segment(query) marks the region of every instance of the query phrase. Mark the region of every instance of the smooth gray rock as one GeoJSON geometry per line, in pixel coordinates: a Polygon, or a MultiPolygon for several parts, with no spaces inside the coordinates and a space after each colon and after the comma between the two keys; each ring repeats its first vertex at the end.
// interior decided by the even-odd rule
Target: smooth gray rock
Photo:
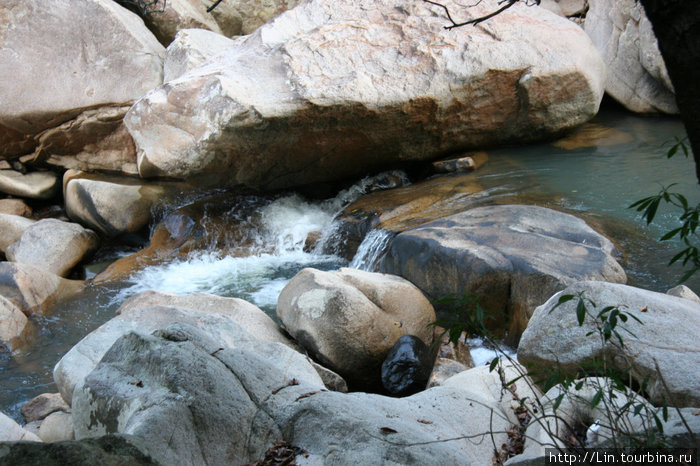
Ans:
{"type": "Polygon", "coordinates": [[[122,234],[139,232],[148,226],[152,219],[152,208],[156,203],[165,201],[179,192],[181,187],[173,184],[143,181],[139,179],[87,173],[70,170],[64,174],[64,195],[67,215],[73,220],[111,238],[122,234]]]}
{"type": "Polygon", "coordinates": [[[42,421],[38,435],[42,440],[44,442],[54,442],[70,440],[74,440],[75,438],[72,417],[71,413],[67,413],[62,411],[57,411],[50,414],[42,421]]]}
{"type": "Polygon", "coordinates": [[[135,296],[124,302],[118,311],[118,315],[87,335],[59,360],[53,371],[54,380],[65,401],[71,405],[74,387],[90,373],[114,342],[122,336],[132,331],[149,333],[175,322],[183,322],[204,329],[224,347],[235,347],[257,341],[279,342],[283,344],[292,345],[276,325],[262,310],[251,304],[236,298],[225,298],[199,293],[184,296],[148,291],[135,296]]]}
{"type": "Polygon", "coordinates": [[[277,315],[289,333],[320,362],[337,372],[346,379],[351,386],[379,388],[380,382],[381,364],[394,343],[402,336],[409,334],[415,335],[429,345],[432,341],[432,331],[427,325],[435,320],[435,314],[429,302],[415,286],[399,277],[344,268],[336,272],[327,272],[309,268],[301,271],[289,281],[278,297],[277,315]]]}
{"type": "Polygon", "coordinates": [[[499,445],[507,439],[503,432],[511,425],[501,403],[491,395],[473,393],[458,387],[438,387],[407,398],[397,399],[362,393],[344,394],[325,390],[311,367],[301,355],[278,343],[261,343],[245,348],[218,348],[218,344],[204,333],[185,325],[176,324],[151,336],[132,333],[120,338],[76,391],[73,408],[77,437],[92,436],[115,431],[134,434],[142,438],[158,460],[164,463],[242,464],[259,459],[274,441],[284,440],[307,451],[309,458],[298,457],[299,464],[425,464],[429,465],[448,464],[482,465],[490,463],[493,454],[489,431],[494,430],[494,439],[499,445]]]}
{"type": "Polygon", "coordinates": [[[272,442],[283,436],[265,402],[277,390],[282,390],[293,381],[306,387],[324,387],[315,371],[301,354],[280,343],[257,342],[245,348],[222,348],[217,340],[187,324],[174,324],[153,336],[129,333],[115,342],[91,374],[76,388],[73,399],[73,413],[77,439],[117,432],[136,435],[143,438],[156,458],[165,464],[244,464],[259,456],[272,442]]]}
{"type": "Polygon", "coordinates": [[[611,368],[630,371],[631,376],[639,384],[648,376],[647,392],[652,403],[666,403],[670,406],[683,407],[700,406],[700,373],[689,368],[700,367],[700,346],[697,339],[700,334],[700,305],[689,300],[619,284],[599,282],[580,282],[566,288],[536,309],[518,347],[518,361],[544,368],[556,366],[565,371],[574,372],[582,365],[595,359],[608,361],[611,368]],[[588,302],[590,312],[596,314],[606,306],[614,306],[638,318],[642,324],[631,318],[626,323],[618,322],[632,334],[619,329],[625,347],[621,347],[614,336],[607,344],[603,344],[594,320],[588,315],[582,327],[578,325],[576,307],[579,299],[574,299],[555,308],[561,296],[567,294],[575,295],[581,292],[585,298],[597,304],[595,308],[588,302]]]}
{"type": "Polygon", "coordinates": [[[690,300],[699,304],[700,304],[700,297],[695,293],[691,289],[685,285],[679,285],[672,288],[667,291],[666,294],[690,300]]]}
{"type": "MultiPolygon", "coordinates": [[[[46,171],[40,172],[32,172],[25,174],[12,170],[0,170],[0,192],[26,198],[41,199],[51,199],[59,193],[60,189],[60,183],[58,177],[55,173],[46,171]]],[[[0,119],[0,126],[2,121],[0,119]]]]}
{"type": "Polygon", "coordinates": [[[556,292],[581,279],[626,282],[626,274],[612,255],[614,247],[609,240],[596,232],[583,221],[571,215],[541,207],[521,205],[500,205],[476,208],[413,228],[396,236],[379,267],[379,271],[400,275],[413,283],[433,300],[453,293],[462,296],[466,291],[481,295],[481,306],[494,314],[485,323],[493,329],[506,329],[514,342],[525,328],[535,308],[543,303],[556,292]]]}
{"type": "Polygon", "coordinates": [[[7,248],[6,255],[9,261],[29,265],[63,277],[67,276],[73,267],[95,251],[99,245],[99,238],[92,230],[86,229],[76,223],[65,222],[54,219],[43,219],[28,227],[17,241],[7,248]]]}

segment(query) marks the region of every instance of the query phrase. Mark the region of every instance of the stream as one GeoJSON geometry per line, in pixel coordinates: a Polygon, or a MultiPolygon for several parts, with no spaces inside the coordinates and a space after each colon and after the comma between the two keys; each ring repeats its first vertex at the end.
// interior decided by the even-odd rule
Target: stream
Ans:
{"type": "MultiPolygon", "coordinates": [[[[662,186],[677,182],[674,189],[686,195],[691,203],[700,202],[700,190],[694,177],[693,163],[681,154],[669,160],[665,156],[669,141],[685,132],[677,118],[634,116],[617,109],[606,108],[580,132],[557,143],[546,143],[489,150],[487,163],[472,175],[483,188],[490,202],[515,202],[540,204],[576,213],[591,223],[604,225],[605,232],[624,253],[620,259],[631,285],[663,292],[677,284],[683,271],[681,266],[667,267],[668,261],[682,246],[678,241],[658,242],[658,238],[678,224],[673,209],[660,209],[658,221],[648,227],[638,214],[627,207],[633,202],[658,192],[662,186]]],[[[248,256],[233,255],[210,250],[193,253],[187,258],[147,267],[122,282],[104,286],[89,286],[77,297],[63,304],[48,316],[38,318],[35,344],[12,355],[0,352],[0,411],[19,421],[21,405],[40,393],[57,391],[52,378],[52,369],[59,358],[84,336],[110,318],[123,299],[144,290],[155,289],[175,293],[203,292],[243,298],[257,305],[274,318],[277,297],[288,280],[304,267],[333,270],[346,266],[371,270],[392,237],[377,230],[369,233],[351,262],[333,253],[327,242],[333,242],[334,216],[347,204],[361,195],[374,180],[368,178],[325,201],[310,201],[295,193],[278,195],[264,201],[258,200],[250,235],[254,240],[248,256]],[[315,248],[307,246],[307,238],[310,233],[321,233],[315,248]]],[[[700,276],[694,276],[685,284],[700,291],[700,276]]]]}

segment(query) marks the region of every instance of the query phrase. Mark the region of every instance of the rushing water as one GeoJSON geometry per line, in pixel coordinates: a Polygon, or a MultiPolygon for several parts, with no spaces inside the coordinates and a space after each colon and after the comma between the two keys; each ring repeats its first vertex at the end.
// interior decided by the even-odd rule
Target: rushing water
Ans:
{"type": "MultiPolygon", "coordinates": [[[[38,333],[34,345],[11,356],[0,352],[0,410],[20,421],[19,407],[38,393],[56,390],[50,374],[55,363],[78,340],[112,316],[116,308],[125,297],[146,289],[156,289],[177,293],[200,291],[243,298],[256,304],[273,316],[277,297],[288,280],[304,267],[332,270],[346,265],[371,271],[393,236],[382,230],[370,231],[351,263],[335,255],[318,253],[335,240],[333,218],[344,206],[367,190],[370,184],[378,184],[378,179],[366,179],[327,201],[311,202],[294,193],[256,202],[254,220],[249,227],[249,234],[254,240],[246,256],[225,254],[226,249],[208,250],[139,271],[125,282],[106,287],[91,286],[77,298],[37,321],[38,333]],[[306,241],[311,236],[317,238],[315,246],[306,241]]],[[[625,253],[623,262],[632,284],[662,292],[676,284],[681,274],[680,267],[668,268],[667,263],[679,246],[678,242],[659,243],[654,239],[677,225],[671,210],[661,211],[659,224],[647,227],[637,213],[627,208],[633,201],[657,192],[661,186],[676,182],[676,188],[694,202],[700,200],[692,163],[681,156],[666,161],[664,143],[684,132],[678,119],[657,117],[643,118],[608,110],[596,118],[594,123],[615,129],[598,135],[588,135],[583,139],[599,138],[590,147],[564,148],[548,143],[488,151],[489,162],[471,176],[485,189],[479,196],[490,202],[531,202],[577,212],[586,219],[609,227],[606,231],[625,253]]],[[[700,276],[689,282],[691,288],[700,289],[700,276]]]]}

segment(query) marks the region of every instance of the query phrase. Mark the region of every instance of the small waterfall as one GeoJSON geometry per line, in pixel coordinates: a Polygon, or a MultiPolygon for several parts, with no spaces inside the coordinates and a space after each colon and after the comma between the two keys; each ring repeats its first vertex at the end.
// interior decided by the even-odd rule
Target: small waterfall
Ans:
{"type": "MultiPolygon", "coordinates": [[[[130,277],[131,286],[121,290],[114,299],[121,300],[140,291],[152,289],[181,294],[199,291],[246,299],[273,315],[279,293],[288,281],[305,266],[325,270],[335,270],[348,264],[346,260],[332,253],[324,254],[318,246],[326,238],[332,238],[335,228],[334,217],[350,203],[369,191],[407,182],[404,172],[388,172],[364,179],[330,199],[322,201],[310,201],[297,194],[286,195],[272,199],[248,195],[241,201],[230,201],[212,206],[202,222],[208,230],[206,222],[211,222],[211,229],[222,230],[212,237],[210,248],[191,252],[188,257],[144,268],[130,277]]],[[[364,252],[357,268],[370,269],[382,254],[391,235],[364,252]]],[[[370,232],[369,236],[378,236],[379,232],[370,232]]]]}
{"type": "Polygon", "coordinates": [[[372,229],[364,238],[348,267],[368,271],[375,271],[380,259],[384,256],[388,246],[395,235],[395,233],[382,229],[372,229]]]}

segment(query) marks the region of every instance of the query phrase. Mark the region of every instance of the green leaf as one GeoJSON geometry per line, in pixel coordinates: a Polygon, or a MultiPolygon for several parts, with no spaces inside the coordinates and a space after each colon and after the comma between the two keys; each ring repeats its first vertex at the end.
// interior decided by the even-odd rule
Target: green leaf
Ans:
{"type": "Polygon", "coordinates": [[[498,364],[500,359],[499,357],[495,357],[491,362],[489,368],[489,372],[490,372],[494,371],[498,364]]]}
{"type": "Polygon", "coordinates": [[[603,394],[603,390],[599,389],[596,393],[592,399],[590,403],[591,409],[593,409],[601,402],[603,394]]]}
{"type": "Polygon", "coordinates": [[[553,410],[555,411],[558,409],[562,402],[565,395],[566,394],[562,393],[555,399],[555,402],[553,406],[553,410]]]}
{"type": "Polygon", "coordinates": [[[668,232],[660,238],[660,241],[664,241],[668,240],[672,238],[682,231],[683,227],[679,227],[668,232]]]}
{"type": "Polygon", "coordinates": [[[579,326],[582,326],[584,322],[587,310],[584,302],[583,299],[580,299],[577,305],[576,314],[577,312],[577,318],[579,326]]]}

